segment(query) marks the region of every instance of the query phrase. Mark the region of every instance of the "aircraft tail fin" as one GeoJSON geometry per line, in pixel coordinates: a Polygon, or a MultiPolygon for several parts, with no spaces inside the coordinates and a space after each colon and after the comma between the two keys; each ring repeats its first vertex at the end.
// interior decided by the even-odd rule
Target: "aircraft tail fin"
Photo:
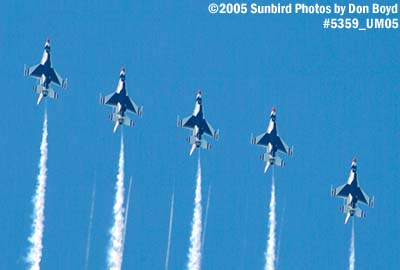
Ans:
{"type": "Polygon", "coordinates": [[[43,95],[44,94],[40,93],[37,100],[37,105],[39,105],[43,97],[43,95]]]}
{"type": "Polygon", "coordinates": [[[267,161],[264,168],[264,173],[266,173],[271,164],[270,161],[267,161]]]}
{"type": "Polygon", "coordinates": [[[193,143],[190,149],[189,155],[191,156],[196,148],[196,145],[194,144],[193,143]]]}
{"type": "Polygon", "coordinates": [[[269,153],[264,153],[264,154],[260,156],[260,159],[266,162],[264,169],[264,172],[265,174],[270,166],[271,165],[275,165],[280,167],[284,167],[286,165],[284,160],[283,160],[278,156],[277,155],[273,156],[269,153]]]}
{"type": "Polygon", "coordinates": [[[188,143],[192,145],[190,150],[190,154],[191,156],[194,151],[194,150],[197,146],[198,149],[200,147],[204,149],[209,150],[211,149],[211,145],[205,140],[203,139],[199,140],[196,136],[189,136],[187,139],[188,143]]]}
{"type": "Polygon", "coordinates": [[[260,158],[261,160],[269,162],[272,165],[281,166],[279,167],[284,167],[286,164],[284,160],[283,160],[278,156],[277,155],[273,156],[272,155],[268,153],[264,153],[264,154],[260,156],[260,158]]]}
{"type": "Polygon", "coordinates": [[[346,214],[345,220],[345,224],[347,224],[348,221],[351,216],[355,216],[359,218],[364,218],[366,217],[365,212],[360,209],[359,207],[353,208],[351,206],[347,205],[344,205],[340,207],[340,211],[346,214]]]}
{"type": "Polygon", "coordinates": [[[33,87],[34,92],[39,95],[38,97],[37,104],[41,104],[40,103],[43,98],[44,97],[48,97],[54,99],[58,99],[58,95],[51,87],[47,88],[40,84],[33,87]]]}
{"type": "Polygon", "coordinates": [[[119,123],[120,122],[116,121],[115,122],[113,130],[113,133],[115,133],[119,125],[119,123]]]}
{"type": "Polygon", "coordinates": [[[349,219],[351,215],[350,216],[350,212],[349,212],[346,214],[345,221],[344,223],[347,224],[349,219]]]}
{"type": "Polygon", "coordinates": [[[126,116],[121,116],[121,115],[117,113],[114,113],[109,115],[109,119],[115,122],[114,128],[113,131],[114,134],[119,125],[124,125],[132,127],[134,126],[134,121],[129,118],[129,117],[125,115],[126,116]]]}

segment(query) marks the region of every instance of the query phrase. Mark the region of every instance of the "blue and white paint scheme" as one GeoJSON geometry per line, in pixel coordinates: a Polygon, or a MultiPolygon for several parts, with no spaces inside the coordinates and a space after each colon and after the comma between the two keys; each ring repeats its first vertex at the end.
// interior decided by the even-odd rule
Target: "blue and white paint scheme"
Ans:
{"type": "Polygon", "coordinates": [[[195,149],[200,147],[206,149],[211,149],[211,145],[204,139],[202,138],[203,134],[210,136],[217,140],[219,137],[219,131],[212,128],[212,127],[204,117],[202,106],[202,94],[201,90],[198,90],[195,103],[194,109],[192,114],[182,119],[177,118],[177,126],[185,128],[192,130],[192,135],[187,138],[187,141],[192,145],[188,155],[192,155],[195,149]]]}
{"type": "Polygon", "coordinates": [[[58,99],[58,95],[51,87],[51,83],[54,83],[65,89],[67,88],[67,80],[63,80],[61,77],[53,67],[51,61],[51,57],[50,53],[51,49],[50,45],[50,41],[48,38],[45,43],[43,55],[41,60],[39,64],[33,66],[28,68],[25,65],[24,70],[24,76],[37,77],[40,83],[32,88],[39,96],[37,102],[38,105],[44,97],[49,97],[54,99],[58,99]]]}
{"type": "Polygon", "coordinates": [[[341,212],[346,213],[345,222],[346,225],[351,216],[356,216],[360,218],[365,218],[365,214],[357,205],[358,202],[364,203],[370,207],[373,207],[374,203],[374,198],[369,198],[368,196],[359,186],[357,178],[357,163],[356,158],[353,158],[347,183],[336,188],[331,188],[331,196],[340,197],[344,199],[344,204],[340,208],[341,212]]]}
{"type": "Polygon", "coordinates": [[[141,117],[143,113],[143,105],[139,108],[132,99],[128,96],[126,84],[126,72],[124,67],[122,67],[120,73],[118,83],[115,92],[108,95],[104,97],[100,95],[100,104],[108,105],[114,108],[114,112],[110,115],[109,114],[109,119],[115,122],[114,128],[113,129],[113,133],[115,133],[119,125],[134,126],[134,122],[126,115],[126,112],[129,111],[141,117]]]}
{"type": "Polygon", "coordinates": [[[264,173],[266,173],[270,165],[285,166],[285,162],[277,154],[277,152],[280,151],[290,156],[293,156],[293,146],[289,147],[278,134],[277,130],[276,119],[276,111],[274,106],[271,111],[269,123],[266,132],[262,133],[254,138],[251,134],[251,144],[259,145],[266,148],[266,153],[260,156],[261,161],[262,160],[267,162],[264,168],[264,173]]]}

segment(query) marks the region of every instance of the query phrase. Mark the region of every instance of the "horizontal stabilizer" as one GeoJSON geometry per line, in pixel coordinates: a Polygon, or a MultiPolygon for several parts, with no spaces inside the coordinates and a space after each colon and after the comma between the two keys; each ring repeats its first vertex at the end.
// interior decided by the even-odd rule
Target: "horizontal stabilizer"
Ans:
{"type": "Polygon", "coordinates": [[[38,105],[44,97],[48,97],[54,99],[58,99],[58,94],[51,88],[46,88],[42,85],[37,85],[33,87],[34,92],[39,95],[37,102],[38,105]]]}
{"type": "Polygon", "coordinates": [[[125,115],[126,116],[121,116],[121,115],[117,113],[114,113],[109,115],[109,119],[115,122],[118,122],[121,126],[122,124],[124,125],[133,127],[134,125],[134,121],[132,121],[129,117],[125,115]]]}
{"type": "Polygon", "coordinates": [[[347,205],[343,205],[339,207],[341,212],[346,214],[345,223],[346,225],[350,216],[355,216],[359,218],[364,218],[366,217],[365,212],[360,209],[361,208],[355,207],[357,208],[352,208],[351,206],[347,205]]]}
{"type": "Polygon", "coordinates": [[[197,140],[198,139],[194,136],[188,136],[190,137],[186,137],[188,138],[186,139],[189,144],[196,144],[197,140]]]}
{"type": "Polygon", "coordinates": [[[200,142],[200,147],[204,149],[209,150],[211,149],[211,146],[207,141],[203,140],[198,141],[200,142]]]}
{"type": "Polygon", "coordinates": [[[204,149],[209,150],[211,149],[211,145],[205,140],[204,139],[200,140],[195,136],[190,136],[185,139],[189,142],[188,143],[192,145],[191,147],[190,154],[190,156],[193,152],[195,148],[199,148],[200,147],[204,149]]]}
{"type": "Polygon", "coordinates": [[[361,209],[357,207],[357,208],[354,209],[354,215],[360,218],[364,218],[366,217],[365,212],[361,210],[361,209]]]}
{"type": "Polygon", "coordinates": [[[283,167],[286,165],[284,160],[282,160],[279,156],[275,156],[275,157],[270,154],[266,153],[265,153],[259,157],[261,160],[266,161],[270,163],[270,165],[274,165],[278,166],[283,167]]]}
{"type": "Polygon", "coordinates": [[[123,124],[127,126],[133,127],[134,125],[134,121],[132,120],[126,116],[124,116],[123,119],[123,124]]]}

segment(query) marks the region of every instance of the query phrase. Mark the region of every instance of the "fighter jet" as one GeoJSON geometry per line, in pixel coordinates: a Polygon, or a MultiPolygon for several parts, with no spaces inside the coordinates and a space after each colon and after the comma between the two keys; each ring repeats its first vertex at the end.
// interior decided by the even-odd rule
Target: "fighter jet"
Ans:
{"type": "Polygon", "coordinates": [[[143,113],[143,105],[139,108],[135,103],[128,95],[126,87],[125,75],[126,75],[125,69],[126,68],[122,67],[120,73],[118,84],[115,93],[112,93],[104,97],[100,96],[99,104],[104,104],[110,106],[114,108],[114,112],[110,115],[109,114],[109,119],[115,122],[113,132],[114,134],[118,127],[120,125],[134,126],[134,122],[126,115],[126,111],[129,111],[141,117],[143,113]]]}
{"type": "Polygon", "coordinates": [[[262,160],[267,162],[264,168],[264,173],[266,173],[270,165],[285,166],[285,162],[277,155],[277,151],[280,151],[290,156],[293,156],[293,146],[290,147],[278,136],[276,124],[276,111],[273,106],[270,116],[269,124],[267,130],[263,133],[254,138],[251,134],[251,144],[255,144],[266,148],[266,153],[260,156],[261,161],[262,160]]]}
{"type": "Polygon", "coordinates": [[[50,50],[50,41],[48,38],[45,43],[43,55],[40,63],[31,67],[27,68],[25,64],[24,69],[24,75],[39,78],[39,84],[33,87],[33,89],[39,96],[37,102],[38,105],[44,97],[49,97],[54,99],[58,99],[58,94],[52,89],[50,85],[52,82],[60,86],[65,89],[67,88],[67,80],[63,80],[61,77],[53,67],[51,63],[50,50]]]}
{"type": "Polygon", "coordinates": [[[187,141],[192,145],[190,150],[189,155],[192,155],[195,149],[200,147],[206,149],[211,149],[211,146],[206,140],[202,139],[203,134],[210,136],[217,140],[218,140],[219,136],[219,130],[214,130],[208,122],[204,117],[202,106],[202,94],[201,90],[198,90],[197,94],[193,113],[183,119],[179,119],[179,115],[177,121],[177,126],[185,128],[192,130],[192,136],[187,137],[187,141]]]}
{"type": "Polygon", "coordinates": [[[359,187],[357,179],[357,167],[356,158],[353,158],[347,183],[343,185],[336,188],[331,188],[331,196],[335,196],[344,198],[344,205],[340,207],[341,212],[346,213],[345,222],[346,225],[351,215],[352,216],[356,216],[360,218],[365,218],[365,213],[357,206],[357,202],[363,203],[369,206],[369,207],[373,207],[374,203],[374,198],[370,199],[366,193],[359,187]]]}

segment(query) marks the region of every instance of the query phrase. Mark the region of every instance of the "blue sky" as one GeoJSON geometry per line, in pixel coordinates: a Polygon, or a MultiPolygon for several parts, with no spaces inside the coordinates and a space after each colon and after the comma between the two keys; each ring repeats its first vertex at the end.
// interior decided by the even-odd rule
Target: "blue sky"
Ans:
{"type": "Polygon", "coordinates": [[[47,101],[49,124],[49,153],[42,269],[84,269],[85,256],[92,188],[96,181],[96,205],[94,213],[90,269],[106,269],[106,258],[118,161],[120,133],[112,135],[113,124],[107,119],[110,108],[98,105],[99,93],[108,94],[115,90],[120,67],[125,65],[129,95],[145,109],[142,120],[135,117],[135,128],[124,128],[126,175],[134,177],[123,269],[163,269],[165,256],[171,193],[175,185],[175,211],[170,263],[170,269],[185,269],[190,236],[197,158],[188,156],[187,131],[176,127],[176,115],[185,116],[192,112],[197,89],[202,89],[205,114],[211,124],[220,130],[220,141],[212,142],[213,150],[202,153],[203,197],[211,184],[212,191],[202,269],[263,269],[267,234],[267,220],[271,173],[262,174],[263,165],[259,158],[263,149],[250,145],[250,133],[259,134],[266,128],[271,107],[277,106],[278,131],[288,144],[294,145],[294,158],[284,157],[288,166],[276,169],[278,234],[280,243],[278,269],[347,269],[351,227],[343,225],[344,217],[338,210],[342,202],[329,196],[330,185],[338,186],[346,181],[352,157],[358,156],[359,182],[369,195],[375,195],[375,209],[366,209],[367,219],[355,220],[357,269],[397,269],[400,264],[398,242],[400,238],[399,183],[399,111],[400,93],[399,31],[329,31],[321,28],[322,16],[212,16],[207,12],[208,1],[190,1],[172,2],[148,1],[141,3],[126,1],[100,4],[89,1],[36,1],[3,1],[0,5],[0,26],[2,70],[0,80],[4,91],[1,115],[2,153],[0,191],[0,269],[26,269],[25,257],[28,249],[32,209],[31,198],[35,190],[44,107],[35,105],[37,97],[32,90],[35,80],[23,77],[23,66],[39,63],[46,37],[51,39],[53,64],[61,75],[68,78],[68,90],[57,89],[60,99],[47,101]]]}

